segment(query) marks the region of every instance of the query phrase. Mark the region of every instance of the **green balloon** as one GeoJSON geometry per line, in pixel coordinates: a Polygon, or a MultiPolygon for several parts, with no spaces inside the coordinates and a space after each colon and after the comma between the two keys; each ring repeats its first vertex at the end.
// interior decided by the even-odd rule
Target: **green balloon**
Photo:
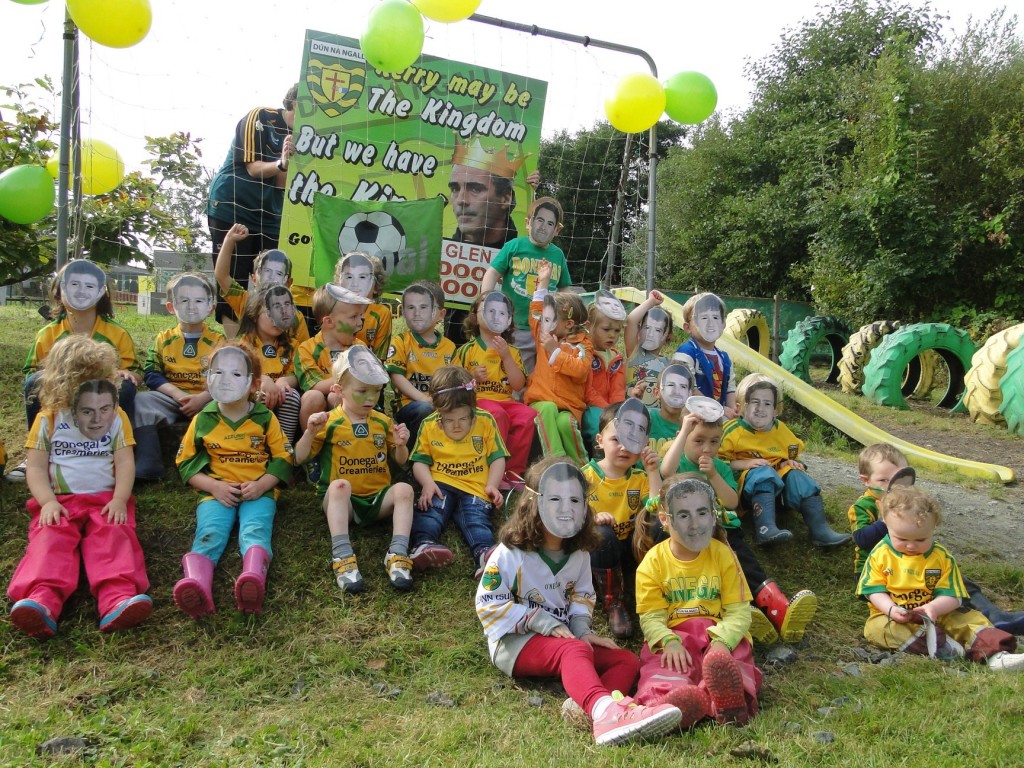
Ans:
{"type": "Polygon", "coordinates": [[[421,54],[424,38],[423,18],[415,6],[405,0],[384,0],[370,13],[366,30],[360,39],[360,46],[368,62],[377,69],[390,73],[403,71],[417,60],[421,54]]]}
{"type": "Polygon", "coordinates": [[[714,111],[717,104],[717,91],[711,80],[701,73],[690,71],[676,73],[665,83],[666,103],[665,112],[674,120],[683,124],[697,124],[707,119],[714,111]]]}
{"type": "Polygon", "coordinates": [[[48,1],[46,0],[13,0],[13,2],[20,4],[28,5],[32,5],[41,4],[48,1]]]}
{"type": "Polygon", "coordinates": [[[0,216],[18,224],[32,224],[44,218],[53,210],[55,195],[53,179],[44,166],[20,165],[12,167],[0,174],[0,216]]]}

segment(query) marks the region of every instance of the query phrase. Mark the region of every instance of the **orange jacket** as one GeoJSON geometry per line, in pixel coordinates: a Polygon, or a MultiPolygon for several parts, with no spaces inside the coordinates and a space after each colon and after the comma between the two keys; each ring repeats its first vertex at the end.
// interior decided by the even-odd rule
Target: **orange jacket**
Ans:
{"type": "Polygon", "coordinates": [[[536,365],[527,385],[524,400],[528,405],[534,402],[547,401],[555,403],[559,409],[571,412],[579,421],[587,404],[585,399],[586,383],[592,367],[593,349],[589,335],[585,332],[571,335],[560,341],[558,351],[553,363],[540,342],[540,315],[543,309],[543,301],[532,301],[530,307],[530,325],[537,347],[536,365]]]}

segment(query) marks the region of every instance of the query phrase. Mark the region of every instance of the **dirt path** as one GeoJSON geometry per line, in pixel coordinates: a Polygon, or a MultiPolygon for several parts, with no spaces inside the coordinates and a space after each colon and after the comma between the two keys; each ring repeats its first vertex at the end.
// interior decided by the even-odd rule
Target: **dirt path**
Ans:
{"type": "MultiPolygon", "coordinates": [[[[944,521],[939,531],[939,540],[957,554],[1004,561],[1018,567],[1024,562],[1024,487],[1020,482],[991,491],[989,487],[973,490],[956,485],[919,479],[918,484],[939,499],[943,506],[944,521]]],[[[855,464],[806,453],[810,474],[827,490],[841,490],[852,501],[861,493],[855,464]]],[[[984,453],[985,448],[970,446],[971,456],[966,449],[959,452],[963,457],[1003,464],[1014,468],[1019,477],[1024,477],[1024,466],[1014,466],[1009,460],[1021,463],[1019,457],[1006,456],[1006,441],[998,441],[998,453],[984,453]]],[[[938,440],[932,446],[923,441],[917,444],[947,452],[938,440]]],[[[900,436],[913,441],[906,428],[900,428],[900,436]]],[[[923,432],[921,437],[934,438],[934,432],[923,432]]]]}

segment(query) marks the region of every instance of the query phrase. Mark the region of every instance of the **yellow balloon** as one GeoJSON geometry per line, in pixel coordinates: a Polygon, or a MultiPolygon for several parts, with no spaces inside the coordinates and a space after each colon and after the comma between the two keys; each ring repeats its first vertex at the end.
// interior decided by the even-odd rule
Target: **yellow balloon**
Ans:
{"type": "Polygon", "coordinates": [[[59,155],[55,155],[47,161],[45,166],[47,171],[53,179],[57,179],[59,175],[59,155]]]}
{"type": "Polygon", "coordinates": [[[98,195],[107,193],[119,186],[124,177],[125,171],[124,162],[116,149],[106,142],[93,139],[84,139],[81,143],[82,156],[81,169],[83,194],[92,195],[98,195]]]}
{"type": "Polygon", "coordinates": [[[118,48],[129,48],[141,41],[149,31],[152,21],[152,12],[149,0],[66,0],[67,9],[76,25],[90,38],[96,42],[109,47],[118,48]]]}
{"type": "Polygon", "coordinates": [[[644,73],[634,73],[623,76],[616,84],[612,93],[605,99],[605,111],[609,121],[615,128],[625,133],[636,133],[646,131],[656,123],[664,111],[666,102],[665,90],[654,76],[644,73]]]}
{"type": "Polygon", "coordinates": [[[475,13],[482,0],[411,0],[412,4],[419,10],[421,14],[435,21],[446,23],[461,21],[475,13]]]}

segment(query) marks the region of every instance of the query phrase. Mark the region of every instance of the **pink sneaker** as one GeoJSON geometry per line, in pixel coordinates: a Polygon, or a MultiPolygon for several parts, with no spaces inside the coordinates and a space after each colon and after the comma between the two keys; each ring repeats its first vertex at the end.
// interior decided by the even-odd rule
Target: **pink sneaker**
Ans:
{"type": "Polygon", "coordinates": [[[646,706],[635,704],[631,698],[626,697],[611,703],[600,718],[595,719],[593,723],[593,735],[597,745],[617,744],[638,738],[653,737],[663,735],[679,727],[682,715],[678,708],[669,704],[646,706]]]}
{"type": "Polygon", "coordinates": [[[453,553],[445,546],[429,542],[414,547],[410,554],[413,567],[417,572],[423,572],[430,569],[446,567],[453,561],[453,553]]]}

